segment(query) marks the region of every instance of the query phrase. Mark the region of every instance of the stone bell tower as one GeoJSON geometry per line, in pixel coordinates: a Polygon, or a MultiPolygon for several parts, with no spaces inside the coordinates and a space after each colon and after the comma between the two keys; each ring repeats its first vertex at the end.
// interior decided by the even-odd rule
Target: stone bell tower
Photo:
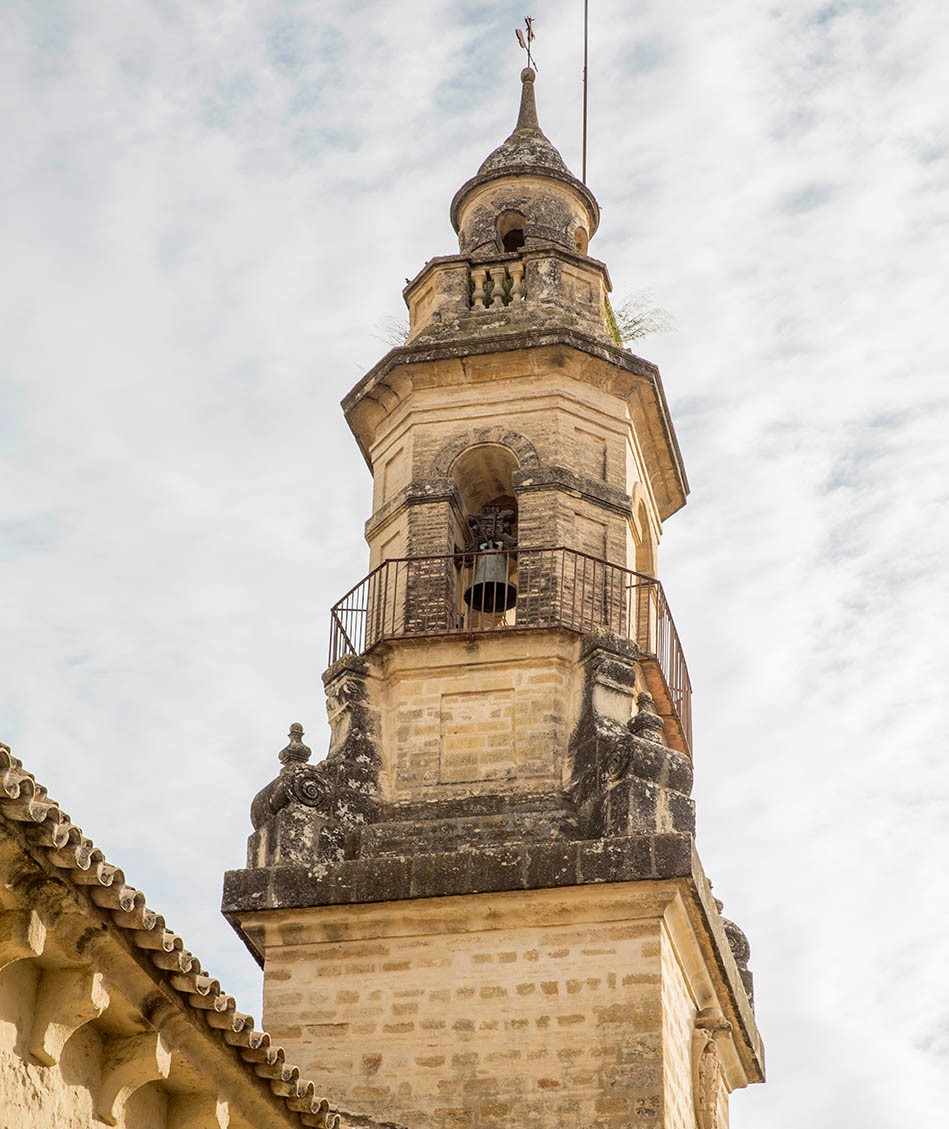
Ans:
{"type": "Polygon", "coordinates": [[[371,572],[332,608],[330,665],[324,676],[331,727],[330,754],[315,765],[295,725],[277,778],[254,799],[247,866],[226,876],[223,910],[264,968],[264,1022],[307,1072],[358,1112],[415,1127],[480,1126],[724,1127],[730,1091],[763,1079],[762,1049],[752,1010],[747,941],[720,913],[695,851],[689,677],[656,568],[661,524],[685,503],[687,482],[657,368],[623,348],[610,329],[608,269],[587,252],[599,220],[598,204],[538,127],[533,70],[526,69],[516,129],[457,192],[450,208],[460,253],[431,259],[404,291],[411,321],[407,342],[384,357],[342,401],[347,419],[374,478],[374,508],[366,527],[371,572]]]}

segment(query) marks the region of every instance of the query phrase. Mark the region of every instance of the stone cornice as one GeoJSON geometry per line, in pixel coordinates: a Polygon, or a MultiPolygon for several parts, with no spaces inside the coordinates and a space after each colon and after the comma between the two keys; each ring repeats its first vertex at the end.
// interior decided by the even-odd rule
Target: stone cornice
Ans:
{"type": "Polygon", "coordinates": [[[570,920],[603,919],[604,907],[613,904],[626,921],[631,913],[664,916],[677,948],[697,947],[734,1033],[737,1053],[748,1081],[764,1080],[764,1052],[756,1021],[691,835],[670,833],[564,843],[528,843],[505,847],[483,847],[464,852],[358,859],[315,868],[300,866],[226,873],[223,912],[258,960],[257,944],[276,917],[291,920],[303,931],[308,921],[332,922],[339,916],[340,928],[355,936],[391,935],[393,913],[411,921],[412,931],[423,931],[426,919],[437,932],[443,916],[464,898],[466,920],[476,916],[482,901],[494,928],[504,928],[507,920],[522,922],[528,912],[543,921],[545,904],[553,907],[553,920],[563,921],[562,898],[571,899],[570,920]],[[529,903],[515,897],[530,891],[529,903]]]}
{"type": "Polygon", "coordinates": [[[657,366],[624,349],[575,330],[566,328],[543,329],[531,328],[492,334],[473,334],[450,340],[417,342],[391,350],[363,377],[341,402],[348,422],[368,466],[372,466],[366,439],[356,418],[359,406],[365,400],[375,401],[380,411],[387,412],[401,397],[388,378],[395,370],[421,364],[501,353],[562,346],[572,349],[606,363],[629,382],[623,392],[629,398],[637,386],[646,393],[654,426],[667,452],[672,479],[659,488],[654,483],[663,521],[684,504],[689,488],[683,461],[657,366]]]}

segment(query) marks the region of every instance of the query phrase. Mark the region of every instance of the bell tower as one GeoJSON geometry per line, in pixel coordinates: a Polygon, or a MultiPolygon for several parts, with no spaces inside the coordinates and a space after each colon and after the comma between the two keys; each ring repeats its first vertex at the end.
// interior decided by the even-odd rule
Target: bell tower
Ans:
{"type": "Polygon", "coordinates": [[[331,609],[330,664],[324,676],[331,731],[329,755],[315,764],[295,724],[277,778],[255,797],[246,868],[225,876],[224,911],[264,969],[264,1022],[311,1077],[344,1096],[348,1110],[415,1127],[531,1125],[722,1129],[731,1091],[763,1079],[763,1053],[753,1014],[747,940],[721,915],[695,850],[689,676],[656,567],[661,525],[686,502],[687,480],[657,368],[622,347],[611,328],[608,268],[587,253],[599,221],[599,206],[537,125],[534,70],[527,68],[516,128],[457,192],[450,207],[460,253],[431,259],[403,291],[410,319],[407,341],[381,359],[343,400],[345,416],[374,478],[373,511],[366,525],[370,572],[331,609]]]}

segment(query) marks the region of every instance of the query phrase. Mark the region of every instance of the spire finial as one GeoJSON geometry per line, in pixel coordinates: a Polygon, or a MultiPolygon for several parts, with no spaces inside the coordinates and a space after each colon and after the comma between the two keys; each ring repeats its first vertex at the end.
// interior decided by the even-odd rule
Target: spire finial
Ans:
{"type": "Polygon", "coordinates": [[[532,67],[526,67],[521,71],[522,91],[518,117],[514,132],[516,134],[526,132],[541,132],[537,116],[534,88],[536,73],[532,67]]]}

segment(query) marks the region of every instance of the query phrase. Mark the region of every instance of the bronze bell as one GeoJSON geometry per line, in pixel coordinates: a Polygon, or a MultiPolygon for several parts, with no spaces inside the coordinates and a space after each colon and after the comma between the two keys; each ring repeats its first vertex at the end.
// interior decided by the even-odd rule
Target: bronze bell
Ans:
{"type": "Polygon", "coordinates": [[[463,593],[464,602],[473,610],[485,614],[501,614],[514,606],[517,599],[517,588],[509,579],[512,555],[508,552],[499,551],[503,542],[482,542],[475,560],[471,583],[463,593]]]}

